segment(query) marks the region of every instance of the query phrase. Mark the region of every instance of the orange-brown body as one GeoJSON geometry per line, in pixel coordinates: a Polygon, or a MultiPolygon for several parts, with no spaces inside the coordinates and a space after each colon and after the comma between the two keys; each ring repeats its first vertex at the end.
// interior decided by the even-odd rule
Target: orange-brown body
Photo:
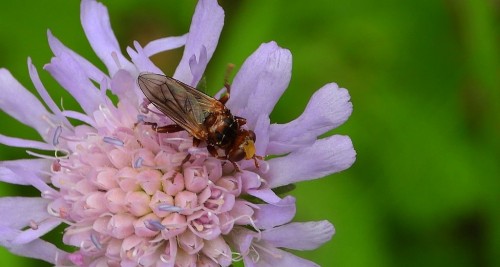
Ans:
{"type": "Polygon", "coordinates": [[[246,123],[246,119],[231,115],[230,110],[226,108],[225,104],[229,98],[229,92],[230,86],[226,83],[227,94],[219,100],[213,98],[203,93],[188,85],[169,77],[157,74],[150,74],[148,73],[139,75],[138,80],[139,86],[148,98],[160,111],[173,120],[176,124],[157,127],[155,123],[151,123],[158,132],[173,132],[185,130],[193,136],[195,147],[202,141],[206,142],[208,151],[216,158],[230,160],[238,171],[239,169],[235,162],[245,159],[253,159],[257,168],[259,165],[256,159],[263,159],[255,154],[255,145],[256,137],[254,132],[241,127],[246,123]],[[219,155],[218,149],[224,150],[224,155],[219,155]]]}

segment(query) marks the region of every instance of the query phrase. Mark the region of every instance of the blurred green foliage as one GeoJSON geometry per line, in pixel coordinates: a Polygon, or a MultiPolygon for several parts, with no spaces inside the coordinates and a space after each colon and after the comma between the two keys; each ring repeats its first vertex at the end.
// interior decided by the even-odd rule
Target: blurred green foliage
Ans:
{"type": "MultiPolygon", "coordinates": [[[[500,207],[499,203],[500,175],[500,113],[499,2],[467,0],[374,1],[362,0],[271,1],[257,0],[235,1],[221,1],[226,13],[225,27],[219,45],[207,71],[207,83],[212,92],[221,87],[227,62],[239,65],[263,42],[274,40],[292,52],[294,61],[291,84],[272,115],[272,122],[287,122],[300,114],[312,93],[326,83],[335,82],[349,90],[355,110],[348,122],[330,134],[350,135],[358,154],[356,163],[347,171],[317,180],[298,184],[294,193],[298,203],[297,221],[328,219],[334,223],[337,232],[331,241],[317,250],[299,254],[325,266],[500,266],[500,207]]],[[[79,5],[77,1],[6,1],[0,11],[0,67],[8,68],[28,89],[33,90],[26,67],[26,59],[29,55],[41,73],[42,80],[55,99],[64,98],[64,106],[76,107],[76,103],[41,68],[52,57],[46,41],[46,32],[48,28],[68,46],[104,69],[88,44],[79,23],[79,5]]],[[[127,1],[105,1],[111,15],[111,22],[123,49],[137,39],[143,45],[154,38],[182,34],[188,30],[195,1],[127,1]]],[[[36,139],[36,133],[1,113],[2,134],[36,139]]],[[[38,262],[11,255],[4,249],[0,249],[0,264],[14,266],[42,266],[38,262]]],[[[167,73],[172,73],[181,55],[181,50],[152,58],[167,73]]],[[[2,184],[0,190],[1,195],[31,195],[34,190],[2,184]]],[[[0,146],[0,160],[26,157],[25,151],[0,146]]]]}

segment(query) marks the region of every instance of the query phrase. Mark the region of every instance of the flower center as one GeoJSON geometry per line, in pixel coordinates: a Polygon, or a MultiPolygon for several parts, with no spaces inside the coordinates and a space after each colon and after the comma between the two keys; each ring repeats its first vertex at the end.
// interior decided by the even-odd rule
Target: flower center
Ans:
{"type": "MultiPolygon", "coordinates": [[[[241,188],[240,179],[234,176],[235,172],[225,173],[224,162],[211,156],[204,148],[193,147],[192,138],[185,132],[164,134],[155,132],[151,126],[138,123],[131,127],[118,127],[111,134],[103,135],[93,132],[89,132],[65,139],[72,150],[67,157],[59,160],[54,166],[52,180],[54,185],[59,188],[60,196],[52,202],[50,208],[67,221],[69,225],[64,235],[64,242],[80,248],[78,256],[73,256],[75,262],[89,262],[100,258],[119,259],[121,254],[138,263],[146,257],[154,257],[163,262],[174,253],[186,253],[190,255],[202,252],[203,244],[220,237],[222,232],[228,233],[234,225],[232,211],[241,188]]],[[[227,251],[227,245],[224,241],[216,249],[220,251],[227,251]]],[[[250,211],[245,215],[250,217],[254,211],[250,211]]],[[[55,141],[59,140],[61,133],[59,132],[55,141]]]]}

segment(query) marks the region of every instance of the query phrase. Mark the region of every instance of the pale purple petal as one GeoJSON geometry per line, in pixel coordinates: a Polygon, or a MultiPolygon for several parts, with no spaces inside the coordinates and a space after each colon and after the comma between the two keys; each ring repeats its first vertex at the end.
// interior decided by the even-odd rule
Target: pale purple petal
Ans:
{"type": "Polygon", "coordinates": [[[257,155],[263,156],[267,155],[266,150],[267,147],[269,142],[269,136],[270,120],[268,116],[268,114],[261,114],[257,119],[254,130],[255,133],[257,138],[255,143],[256,151],[257,155]]]}
{"type": "Polygon", "coordinates": [[[50,200],[41,198],[29,197],[2,197],[0,200],[0,213],[3,219],[0,222],[0,226],[5,226],[16,229],[20,229],[24,227],[29,226],[32,221],[37,222],[43,221],[51,216],[47,211],[47,206],[50,200]]]}
{"type": "Polygon", "coordinates": [[[245,267],[310,267],[320,267],[315,263],[299,257],[293,254],[274,247],[270,245],[261,243],[256,248],[256,253],[258,253],[258,257],[253,253],[249,255],[244,257],[244,263],[245,267]]]}
{"type": "Polygon", "coordinates": [[[348,91],[343,88],[339,88],[336,83],[331,83],[324,86],[315,93],[311,98],[305,110],[301,116],[294,120],[286,124],[273,124],[270,128],[270,141],[267,154],[284,154],[304,146],[310,145],[315,141],[317,137],[332,129],[337,127],[346,121],[352,112],[352,105],[348,91]]]}
{"type": "Polygon", "coordinates": [[[198,56],[193,55],[190,59],[189,61],[189,65],[191,72],[193,76],[192,81],[193,81],[191,85],[196,87],[196,85],[203,75],[205,69],[208,63],[207,51],[205,47],[203,46],[198,56]]]}
{"type": "Polygon", "coordinates": [[[50,63],[44,66],[45,69],[50,72],[53,77],[76,99],[86,114],[91,114],[98,109],[99,105],[106,102],[98,88],[96,88],[89,78],[76,61],[67,53],[62,52],[57,57],[53,57],[50,63]]]}
{"type": "Polygon", "coordinates": [[[36,229],[28,229],[21,232],[12,240],[12,244],[18,245],[25,244],[29,243],[40,237],[44,235],[55,228],[56,227],[61,224],[61,220],[55,217],[51,217],[38,223],[34,221],[37,225],[36,229]]]}
{"type": "Polygon", "coordinates": [[[186,35],[172,37],[168,37],[159,39],[152,41],[145,46],[144,49],[145,54],[149,57],[162,52],[178,48],[184,46],[186,42],[187,38],[187,34],[185,34],[186,35]]]}
{"type": "Polygon", "coordinates": [[[101,3],[91,0],[83,0],[81,3],[81,21],[84,31],[91,46],[97,55],[104,63],[108,69],[110,76],[113,76],[118,70],[122,68],[132,72],[136,72],[134,65],[127,60],[122,54],[117,40],[110,25],[109,15],[106,7],[101,3]],[[113,58],[113,53],[116,58],[113,58]]]}
{"type": "Polygon", "coordinates": [[[263,188],[265,189],[261,189],[257,190],[251,189],[247,191],[248,194],[256,197],[268,203],[273,203],[271,204],[278,203],[281,201],[281,198],[274,193],[271,189],[267,188],[263,188]]]}
{"type": "Polygon", "coordinates": [[[0,169],[0,181],[9,182],[15,184],[30,185],[34,187],[44,194],[57,194],[57,191],[51,187],[46,183],[47,178],[43,176],[42,173],[35,170],[11,167],[11,168],[1,166],[0,169]]]}
{"type": "Polygon", "coordinates": [[[232,230],[228,236],[229,240],[233,245],[236,249],[238,251],[242,254],[244,254],[248,252],[252,244],[252,241],[257,237],[258,233],[255,232],[250,230],[243,227],[235,226],[232,230]]]}
{"type": "Polygon", "coordinates": [[[110,87],[112,92],[119,97],[120,100],[123,101],[126,99],[130,100],[131,103],[135,103],[140,104],[140,103],[144,97],[143,93],[137,88],[136,79],[138,78],[134,76],[129,72],[125,70],[120,70],[116,72],[111,81],[111,85],[110,87]]]}
{"type": "Polygon", "coordinates": [[[52,192],[56,193],[56,191],[45,182],[46,179],[41,177],[41,173],[34,170],[25,169],[21,168],[12,168],[0,167],[0,180],[6,179],[7,180],[21,181],[36,188],[41,192],[52,192]],[[14,177],[8,177],[12,175],[14,177]]]}
{"type": "Polygon", "coordinates": [[[206,67],[206,65],[214,53],[224,22],[224,11],[218,4],[216,0],[200,0],[197,5],[195,11],[187,38],[183,56],[175,72],[174,77],[175,78],[187,84],[194,86],[199,82],[200,75],[193,75],[190,65],[190,61],[194,59],[200,63],[197,67],[199,72],[203,73],[206,67]],[[200,56],[204,48],[206,51],[206,61],[200,62],[200,56]],[[197,81],[194,76],[199,76],[197,81]]]}
{"type": "Polygon", "coordinates": [[[227,105],[234,114],[246,118],[250,128],[254,127],[258,117],[262,114],[269,115],[282,94],[287,87],[289,83],[291,75],[292,57],[289,50],[280,48],[275,42],[269,42],[261,45],[245,62],[235,77],[231,89],[231,97],[228,102],[227,105]]]}
{"type": "MultiPolygon", "coordinates": [[[[34,175],[41,172],[41,170],[49,170],[52,163],[50,160],[46,159],[20,159],[22,160],[4,161],[0,162],[0,181],[7,182],[7,183],[25,185],[30,185],[30,182],[25,179],[27,178],[23,175],[20,175],[12,170],[22,170],[30,172],[34,175]]],[[[44,182],[47,182],[51,179],[46,175],[41,175],[41,174],[37,176],[44,182]]]]}
{"type": "Polygon", "coordinates": [[[353,148],[351,140],[348,136],[336,135],[317,140],[312,146],[299,149],[285,156],[268,160],[270,167],[269,172],[264,175],[270,188],[276,187],[302,181],[320,178],[333,173],[339,172],[348,168],[354,163],[356,154],[353,148]]]}
{"type": "Polygon", "coordinates": [[[0,99],[0,108],[15,119],[37,130],[42,137],[46,139],[50,126],[44,117],[49,118],[53,117],[36,97],[21,85],[11,74],[7,69],[0,69],[0,92],[2,96],[0,99]]]}
{"type": "Polygon", "coordinates": [[[291,196],[287,196],[281,200],[277,203],[271,204],[256,204],[260,208],[255,210],[254,216],[256,220],[255,223],[256,227],[262,229],[268,229],[280,225],[287,223],[292,220],[296,213],[295,198],[291,196]]]}
{"type": "Polygon", "coordinates": [[[8,146],[17,147],[28,148],[44,150],[54,150],[54,146],[46,143],[37,141],[18,138],[5,136],[5,135],[0,134],[0,144],[3,144],[8,146]]]}
{"type": "Polygon", "coordinates": [[[17,255],[43,260],[53,264],[57,264],[65,259],[68,253],[59,249],[53,244],[43,240],[39,239],[33,241],[27,244],[19,245],[14,244],[9,241],[18,234],[18,230],[2,226],[0,226],[0,245],[5,247],[11,252],[17,255]]]}
{"type": "Polygon", "coordinates": [[[262,239],[277,247],[299,250],[312,250],[317,248],[331,239],[335,231],[333,226],[329,221],[323,220],[325,221],[298,223],[297,222],[286,224],[281,226],[266,230],[262,232],[262,239]]]}
{"type": "Polygon", "coordinates": [[[71,127],[71,123],[67,120],[67,118],[62,115],[61,111],[54,101],[50,96],[41,81],[35,66],[32,63],[32,62],[31,58],[28,58],[28,68],[30,77],[38,93],[44,102],[55,115],[59,121],[65,124],[66,126],[71,127]]]}
{"type": "Polygon", "coordinates": [[[127,48],[127,52],[138,70],[138,72],[149,72],[159,74],[163,74],[163,72],[152,62],[138,42],[134,42],[134,46],[135,50],[129,47],[127,48]]]}
{"type": "Polygon", "coordinates": [[[97,82],[101,82],[104,79],[109,79],[109,77],[86,59],[67,47],[59,40],[54,36],[52,34],[50,30],[47,31],[49,45],[55,56],[59,56],[63,53],[73,58],[74,61],[76,61],[89,78],[97,82]]]}

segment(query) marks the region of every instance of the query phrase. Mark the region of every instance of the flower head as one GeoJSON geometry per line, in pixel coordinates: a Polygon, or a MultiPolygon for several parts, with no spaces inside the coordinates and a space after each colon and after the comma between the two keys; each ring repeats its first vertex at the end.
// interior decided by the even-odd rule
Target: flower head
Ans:
{"type": "Polygon", "coordinates": [[[149,124],[168,125],[173,121],[146,102],[136,82],[140,72],[162,73],[148,58],[157,53],[184,46],[184,54],[173,77],[191,86],[196,86],[214,52],[223,24],[224,13],[215,0],[199,0],[190,29],[186,35],[155,40],[143,47],[137,43],[127,49],[128,56],[123,55],[111,29],[106,8],[95,0],[83,0],[81,4],[81,22],[91,46],[109,70],[106,74],[65,46],[48,31],[49,44],[55,56],[44,68],[81,104],[83,112],[60,109],[47,93],[32,62],[28,59],[29,74],[36,89],[48,109],[4,69],[0,69],[0,86],[4,93],[0,98],[0,108],[16,119],[38,131],[43,141],[27,140],[0,135],[0,143],[27,149],[32,158],[0,162],[0,181],[33,186],[42,193],[39,198],[5,197],[0,199],[0,211],[3,217],[0,223],[0,243],[14,253],[47,261],[56,265],[73,266],[228,266],[234,261],[243,260],[246,266],[317,266],[282,249],[307,250],[314,249],[330,239],[335,230],[328,221],[298,223],[291,221],[295,214],[295,199],[291,196],[278,196],[273,189],[296,182],[318,178],[346,169],[354,162],[355,154],[349,137],[337,135],[321,139],[316,138],[341,124],[350,116],[352,108],[347,91],[333,83],[325,85],[315,93],[301,116],[287,124],[271,124],[268,116],[288,84],[291,73],[291,53],[272,42],[263,44],[246,60],[233,81],[231,95],[227,105],[232,114],[246,119],[246,129],[254,131],[257,137],[255,147],[257,155],[278,155],[270,160],[260,160],[258,168],[251,159],[239,161],[236,168],[225,160],[213,157],[206,147],[193,145],[193,138],[187,132],[159,133],[149,124]],[[75,248],[74,252],[66,252],[39,238],[60,224],[66,225],[62,242],[75,248]],[[119,97],[115,105],[107,96],[108,91],[119,97]],[[74,126],[69,119],[82,121],[74,126]]]}

